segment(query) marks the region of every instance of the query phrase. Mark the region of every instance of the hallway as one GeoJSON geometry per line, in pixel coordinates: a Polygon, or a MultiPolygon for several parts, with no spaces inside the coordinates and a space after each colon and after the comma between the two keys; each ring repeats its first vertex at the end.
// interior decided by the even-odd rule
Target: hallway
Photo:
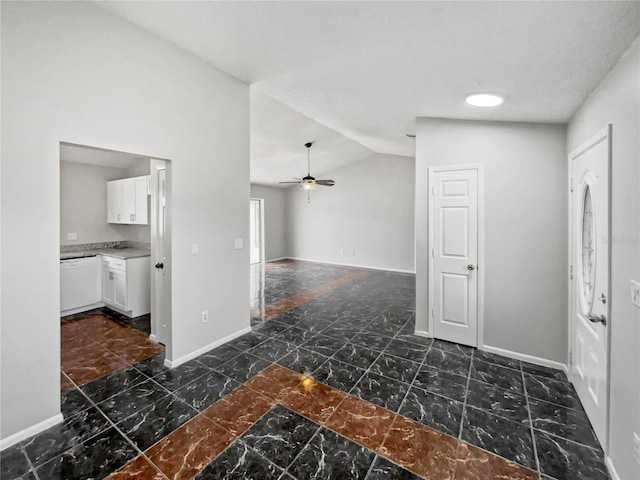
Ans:
{"type": "Polygon", "coordinates": [[[164,368],[162,353],[70,390],[62,396],[65,422],[2,452],[2,479],[128,479],[310,479],[488,479],[492,478],[564,480],[609,478],[602,459],[603,455],[573,389],[563,372],[487,353],[464,346],[413,335],[414,275],[402,274],[290,261],[251,266],[253,331],[172,370],[164,368]]]}

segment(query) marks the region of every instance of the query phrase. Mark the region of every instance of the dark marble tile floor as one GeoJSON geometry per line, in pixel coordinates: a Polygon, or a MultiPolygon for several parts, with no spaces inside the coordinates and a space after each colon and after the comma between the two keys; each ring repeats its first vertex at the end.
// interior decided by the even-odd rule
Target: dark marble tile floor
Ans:
{"type": "Polygon", "coordinates": [[[458,474],[465,478],[494,478],[476,473],[490,467],[494,472],[512,472],[495,478],[567,480],[608,478],[600,448],[575,392],[563,372],[447,342],[413,336],[415,291],[413,275],[368,271],[302,262],[286,261],[252,267],[252,331],[171,371],[164,367],[162,353],[72,389],[61,396],[65,422],[1,452],[0,479],[98,479],[110,476],[111,480],[164,478],[181,479],[386,479],[449,478],[460,464],[467,470],[458,474]],[[280,313],[267,321],[264,313],[269,304],[278,304],[280,313]],[[312,391],[293,372],[312,378],[312,391]]]}

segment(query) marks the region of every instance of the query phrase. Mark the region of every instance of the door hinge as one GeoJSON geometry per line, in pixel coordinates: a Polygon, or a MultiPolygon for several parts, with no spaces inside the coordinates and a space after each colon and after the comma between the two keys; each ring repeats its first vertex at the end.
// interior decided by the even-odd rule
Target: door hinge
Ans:
{"type": "Polygon", "coordinates": [[[435,318],[434,310],[432,307],[431,312],[432,318],[435,318]]]}
{"type": "Polygon", "coordinates": [[[572,281],[573,278],[573,265],[570,265],[569,270],[569,276],[572,281]]]}
{"type": "Polygon", "coordinates": [[[573,353],[570,349],[569,354],[569,365],[572,365],[573,363],[573,353]]]}
{"type": "Polygon", "coordinates": [[[435,258],[435,248],[432,248],[431,251],[432,257],[435,258]]]}
{"type": "Polygon", "coordinates": [[[573,182],[573,178],[571,178],[570,181],[570,192],[573,192],[574,191],[573,182]]]}
{"type": "Polygon", "coordinates": [[[431,191],[433,197],[435,194],[435,188],[433,185],[431,191]]]}

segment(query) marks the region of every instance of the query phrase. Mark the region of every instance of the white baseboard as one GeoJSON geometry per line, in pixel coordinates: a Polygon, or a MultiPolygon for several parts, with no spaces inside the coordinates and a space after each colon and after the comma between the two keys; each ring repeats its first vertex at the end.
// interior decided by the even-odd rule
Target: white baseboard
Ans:
{"type": "Polygon", "coordinates": [[[240,336],[251,331],[251,327],[249,326],[221,339],[204,346],[194,351],[175,360],[165,359],[164,366],[171,368],[175,368],[201,355],[206,352],[240,336]]]}
{"type": "Polygon", "coordinates": [[[411,274],[415,274],[414,270],[397,269],[375,266],[348,263],[317,260],[294,257],[287,257],[287,259],[316,263],[332,265],[349,267],[366,269],[373,270],[377,270],[411,274]]]}
{"type": "Polygon", "coordinates": [[[269,259],[265,260],[265,263],[274,262],[278,261],[285,260],[289,259],[291,257],[287,257],[286,256],[282,257],[279,257],[271,259],[269,259]]]}
{"type": "Polygon", "coordinates": [[[434,338],[427,331],[415,330],[414,333],[414,335],[423,337],[428,338],[434,338]]]}
{"type": "Polygon", "coordinates": [[[557,369],[561,369],[567,372],[568,368],[566,364],[546,359],[525,354],[485,345],[482,349],[487,352],[496,354],[524,361],[538,365],[544,366],[557,369]]]}
{"type": "Polygon", "coordinates": [[[621,478],[618,474],[615,468],[611,459],[611,457],[607,456],[605,462],[610,475],[612,478],[612,480],[621,480],[621,478]]]}
{"type": "Polygon", "coordinates": [[[62,423],[64,419],[62,413],[59,413],[47,419],[20,431],[1,440],[0,441],[0,451],[1,451],[14,445],[57,424],[62,423]]]}
{"type": "Polygon", "coordinates": [[[64,317],[69,315],[73,315],[103,307],[107,304],[101,301],[99,302],[85,306],[76,308],[63,311],[60,312],[60,317],[64,317]]]}

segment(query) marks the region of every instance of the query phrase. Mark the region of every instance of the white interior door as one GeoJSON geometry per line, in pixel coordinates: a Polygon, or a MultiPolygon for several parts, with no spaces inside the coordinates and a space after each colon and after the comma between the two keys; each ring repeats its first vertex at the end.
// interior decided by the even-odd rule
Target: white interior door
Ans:
{"type": "Polygon", "coordinates": [[[262,201],[259,199],[250,199],[250,263],[252,264],[259,263],[262,259],[262,233],[263,229],[262,224],[262,201]]]}
{"type": "Polygon", "coordinates": [[[171,264],[168,204],[168,184],[166,162],[153,159],[152,163],[151,186],[152,193],[151,208],[152,212],[151,219],[152,252],[152,297],[151,301],[152,333],[157,341],[164,344],[170,349],[171,315],[171,264]]]}
{"type": "Polygon", "coordinates": [[[430,302],[434,337],[441,339],[472,346],[478,346],[478,309],[479,207],[479,167],[466,169],[430,169],[430,184],[431,194],[429,228],[431,245],[430,280],[430,302]]]}
{"type": "Polygon", "coordinates": [[[572,281],[570,307],[571,317],[570,323],[571,363],[570,377],[601,444],[606,452],[607,438],[608,405],[608,345],[610,282],[610,209],[610,174],[610,129],[608,129],[570,155],[572,192],[571,197],[571,261],[572,281]]]}

